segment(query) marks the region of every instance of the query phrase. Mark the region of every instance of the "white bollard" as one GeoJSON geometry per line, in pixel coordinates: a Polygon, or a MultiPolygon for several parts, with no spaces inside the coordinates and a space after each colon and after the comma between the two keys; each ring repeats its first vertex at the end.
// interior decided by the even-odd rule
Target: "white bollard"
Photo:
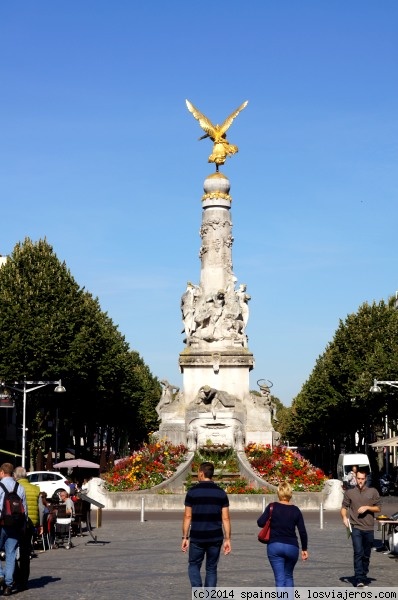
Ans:
{"type": "Polygon", "coordinates": [[[323,529],[323,504],[321,501],[320,506],[320,529],[323,529]]]}
{"type": "Polygon", "coordinates": [[[266,500],[265,496],[263,496],[262,501],[262,512],[266,511],[265,510],[266,504],[266,500]]]}
{"type": "Polygon", "coordinates": [[[140,522],[145,522],[145,500],[143,496],[141,499],[141,511],[140,522]]]}

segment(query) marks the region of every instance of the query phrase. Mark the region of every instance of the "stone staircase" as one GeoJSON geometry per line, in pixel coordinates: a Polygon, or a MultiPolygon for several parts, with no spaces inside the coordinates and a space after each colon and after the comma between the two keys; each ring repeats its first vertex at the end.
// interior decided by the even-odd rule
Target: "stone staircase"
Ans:
{"type": "MultiPolygon", "coordinates": [[[[219,470],[215,470],[214,476],[213,477],[213,481],[218,484],[222,483],[226,485],[235,481],[239,480],[243,478],[242,474],[239,472],[235,472],[231,473],[226,471],[219,470]]],[[[198,473],[191,471],[189,474],[189,478],[192,484],[196,484],[198,480],[198,473]]]]}

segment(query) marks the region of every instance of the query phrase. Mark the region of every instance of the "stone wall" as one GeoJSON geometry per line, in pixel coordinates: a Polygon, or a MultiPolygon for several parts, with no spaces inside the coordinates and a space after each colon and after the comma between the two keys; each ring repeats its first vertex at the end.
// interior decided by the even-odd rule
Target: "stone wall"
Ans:
{"type": "MultiPolygon", "coordinates": [[[[146,511],[184,511],[184,502],[185,494],[153,493],[131,492],[104,492],[95,499],[102,503],[107,510],[123,510],[140,511],[142,507],[142,500],[146,511]]],[[[265,499],[266,504],[278,500],[275,494],[230,494],[229,497],[231,510],[240,511],[252,511],[261,514],[263,505],[263,497],[265,499]]],[[[323,492],[300,492],[293,494],[293,503],[303,510],[319,510],[321,502],[325,499],[323,492]]]]}

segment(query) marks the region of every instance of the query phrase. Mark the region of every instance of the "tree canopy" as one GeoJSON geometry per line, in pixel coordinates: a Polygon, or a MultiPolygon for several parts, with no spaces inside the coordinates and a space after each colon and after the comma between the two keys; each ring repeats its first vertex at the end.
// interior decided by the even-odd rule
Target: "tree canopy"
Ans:
{"type": "Polygon", "coordinates": [[[347,450],[364,449],[365,445],[383,436],[384,420],[387,413],[391,428],[396,428],[398,407],[396,390],[388,386],[382,386],[379,394],[370,393],[370,388],[375,378],[388,381],[397,379],[398,369],[398,313],[394,307],[394,298],[387,303],[381,301],[377,303],[361,305],[357,313],[348,315],[344,321],[341,320],[332,341],[318,359],[309,378],[293,402],[284,434],[296,443],[304,445],[327,446],[337,454],[343,446],[347,450]]]}
{"type": "MultiPolygon", "coordinates": [[[[101,311],[98,300],[76,283],[65,263],[61,263],[46,240],[33,242],[28,238],[16,245],[7,261],[0,269],[0,379],[9,382],[28,380],[61,380],[68,393],[56,396],[49,385],[29,395],[28,408],[32,423],[38,409],[44,410],[54,419],[54,405],[58,403],[61,424],[60,433],[62,446],[76,445],[78,453],[81,444],[92,451],[95,443],[99,448],[107,445],[122,451],[123,444],[135,445],[141,443],[156,423],[155,407],[161,392],[160,385],[136,350],[132,352],[124,338],[107,314],[101,311]]],[[[32,427],[30,434],[38,439],[41,434],[32,427]]],[[[16,397],[18,409],[21,410],[21,401],[16,397]]]]}

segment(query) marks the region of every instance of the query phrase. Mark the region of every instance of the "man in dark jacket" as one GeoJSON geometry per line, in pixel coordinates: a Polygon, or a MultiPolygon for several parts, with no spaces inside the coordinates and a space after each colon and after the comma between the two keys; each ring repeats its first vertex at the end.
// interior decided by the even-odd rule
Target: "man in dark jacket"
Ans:
{"type": "Polygon", "coordinates": [[[186,493],[182,533],[182,543],[181,548],[184,553],[189,549],[189,560],[188,573],[192,587],[202,587],[202,579],[200,571],[204,559],[206,556],[206,566],[205,587],[217,587],[217,567],[222,545],[225,556],[231,552],[231,529],[229,513],[229,502],[227,493],[212,481],[215,466],[209,462],[205,462],[200,465],[198,475],[198,483],[186,493]]]}

